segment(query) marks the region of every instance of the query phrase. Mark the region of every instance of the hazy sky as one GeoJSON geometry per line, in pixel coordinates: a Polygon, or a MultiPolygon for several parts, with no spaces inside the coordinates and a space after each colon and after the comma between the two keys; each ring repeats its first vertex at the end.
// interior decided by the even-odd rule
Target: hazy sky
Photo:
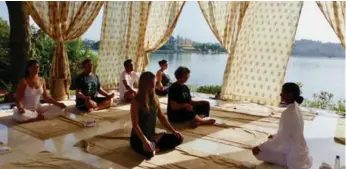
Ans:
{"type": "MultiPolygon", "coordinates": [[[[332,42],[341,43],[337,37],[330,26],[317,6],[315,2],[310,1],[306,1],[304,4],[301,16],[299,22],[296,37],[297,40],[302,39],[307,39],[318,40],[324,42],[332,42]]],[[[173,33],[174,36],[178,35],[189,38],[195,41],[202,42],[217,42],[217,41],[206,22],[199,8],[198,2],[194,1],[190,1],[185,4],[184,8],[173,33]]],[[[102,16],[103,12],[101,11],[97,18],[89,29],[83,36],[82,38],[85,39],[99,40],[102,20],[102,16]]],[[[8,17],[7,8],[5,2],[1,0],[0,5],[0,17],[4,18],[8,21],[8,17]]]]}

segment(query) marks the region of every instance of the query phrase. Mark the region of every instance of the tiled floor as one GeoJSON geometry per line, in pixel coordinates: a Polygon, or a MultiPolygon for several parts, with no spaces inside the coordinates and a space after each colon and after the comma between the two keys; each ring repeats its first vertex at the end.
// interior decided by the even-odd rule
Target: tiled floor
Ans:
{"type": "MultiPolygon", "coordinates": [[[[14,161],[17,161],[44,150],[52,152],[59,155],[73,159],[82,161],[93,166],[106,169],[120,169],[124,167],[96,156],[83,152],[78,148],[72,146],[76,143],[81,140],[119,128],[125,124],[118,122],[101,122],[98,126],[86,129],[73,133],[46,140],[40,140],[28,135],[0,124],[0,141],[4,143],[13,149],[11,153],[0,155],[0,165],[14,161]]],[[[310,149],[310,153],[313,158],[313,169],[317,169],[322,162],[326,162],[334,166],[335,155],[340,155],[342,167],[345,163],[345,146],[333,142],[334,131],[336,124],[336,116],[331,116],[326,113],[321,112],[314,121],[307,121],[305,124],[305,135],[310,149]]],[[[249,161],[258,164],[261,162],[255,160],[250,151],[227,145],[220,144],[206,140],[201,139],[197,139],[182,145],[200,149],[213,155],[220,155],[243,161],[249,161]]],[[[265,165],[260,165],[256,168],[269,168],[265,165]]],[[[2,116],[9,115],[0,111],[0,117],[2,116]]]]}

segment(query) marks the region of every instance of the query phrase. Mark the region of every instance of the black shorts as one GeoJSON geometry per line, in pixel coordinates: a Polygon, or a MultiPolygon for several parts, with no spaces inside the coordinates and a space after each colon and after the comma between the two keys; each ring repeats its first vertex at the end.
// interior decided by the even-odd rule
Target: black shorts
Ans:
{"type": "MultiPolygon", "coordinates": [[[[76,108],[81,111],[88,111],[88,109],[86,105],[85,104],[85,100],[83,99],[76,99],[76,108]]],[[[93,101],[97,103],[98,104],[108,99],[105,97],[93,97],[92,100],[93,101]]]]}
{"type": "Polygon", "coordinates": [[[209,102],[200,102],[197,104],[193,105],[193,111],[188,111],[184,109],[183,109],[176,111],[168,112],[168,118],[170,122],[175,123],[182,123],[193,120],[194,119],[196,115],[204,115],[205,117],[209,117],[210,107],[210,106],[209,102]]]}

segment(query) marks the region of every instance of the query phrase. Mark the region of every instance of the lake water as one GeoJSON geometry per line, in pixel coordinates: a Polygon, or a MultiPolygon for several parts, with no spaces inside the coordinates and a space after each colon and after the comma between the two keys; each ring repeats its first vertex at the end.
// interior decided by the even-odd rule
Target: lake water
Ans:
{"type": "MultiPolygon", "coordinates": [[[[303,84],[302,91],[304,97],[311,100],[314,93],[320,93],[320,91],[326,91],[334,94],[334,101],[345,98],[345,59],[341,58],[303,57],[292,56],[289,61],[285,79],[286,82],[300,82],[303,84]]],[[[169,62],[168,73],[174,81],[174,72],[177,67],[182,66],[187,66],[191,71],[190,80],[189,78],[188,84],[193,85],[222,85],[223,75],[227,60],[227,54],[217,54],[213,55],[209,54],[185,53],[181,54],[150,54],[150,63],[148,69],[150,71],[155,72],[159,69],[158,62],[160,60],[165,59],[169,62]]]]}

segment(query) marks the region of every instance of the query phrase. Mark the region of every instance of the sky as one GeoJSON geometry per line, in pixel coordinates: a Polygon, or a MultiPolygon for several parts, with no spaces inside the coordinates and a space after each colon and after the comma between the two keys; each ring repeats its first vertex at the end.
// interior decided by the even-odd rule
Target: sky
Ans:
{"type": "MultiPolygon", "coordinates": [[[[327,21],[317,6],[315,2],[311,1],[305,1],[303,7],[299,22],[296,35],[296,40],[304,39],[319,40],[317,41],[340,43],[339,39],[337,37],[327,21]]],[[[185,5],[179,18],[178,22],[174,31],[173,36],[179,35],[193,40],[199,42],[210,42],[214,43],[218,41],[217,40],[210,29],[200,9],[197,1],[188,1],[185,5]]],[[[83,39],[100,40],[102,17],[103,11],[101,11],[90,28],[88,30],[82,37],[83,39]]],[[[7,7],[4,1],[0,1],[0,16],[6,20],[8,20],[8,14],[7,7]]]]}

